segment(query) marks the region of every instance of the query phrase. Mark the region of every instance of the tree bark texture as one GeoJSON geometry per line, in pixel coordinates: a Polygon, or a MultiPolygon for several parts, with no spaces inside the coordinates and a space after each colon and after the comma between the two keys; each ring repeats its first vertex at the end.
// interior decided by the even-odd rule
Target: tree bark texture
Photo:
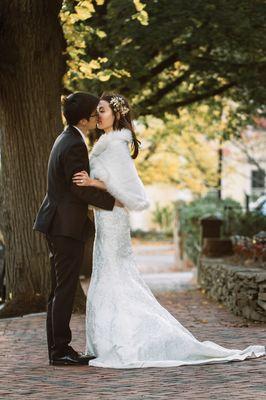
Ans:
{"type": "Polygon", "coordinates": [[[6,309],[9,315],[22,314],[44,308],[45,300],[49,291],[49,268],[48,251],[43,236],[32,231],[33,222],[46,190],[46,172],[49,153],[55,138],[62,129],[60,102],[62,87],[62,78],[65,68],[63,53],[65,42],[58,17],[62,4],[62,0],[0,0],[0,124],[3,201],[2,207],[3,211],[2,222],[6,252],[6,276],[8,305],[6,309]]]}

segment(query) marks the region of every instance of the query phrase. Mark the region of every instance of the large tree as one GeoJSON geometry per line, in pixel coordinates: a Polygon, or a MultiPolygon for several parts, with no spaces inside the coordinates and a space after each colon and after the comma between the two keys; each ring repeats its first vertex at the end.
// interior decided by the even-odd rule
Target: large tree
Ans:
{"type": "Polygon", "coordinates": [[[0,0],[0,116],[1,140],[1,160],[2,164],[1,175],[3,194],[3,219],[2,224],[6,249],[6,276],[8,304],[4,311],[5,316],[37,310],[44,304],[49,282],[47,250],[43,238],[32,230],[33,220],[46,190],[46,171],[49,152],[56,135],[62,128],[60,105],[60,98],[62,90],[62,79],[65,69],[62,54],[65,44],[58,16],[62,5],[62,0],[47,1],[43,0],[0,0]]]}
{"type": "MultiPolygon", "coordinates": [[[[75,2],[66,0],[62,16],[64,22],[70,57],[66,84],[69,89],[82,88],[96,91],[109,90],[120,91],[131,99],[140,115],[151,114],[161,117],[166,111],[176,113],[178,108],[219,95],[225,95],[241,103],[249,111],[256,108],[265,102],[266,63],[265,21],[266,4],[260,0],[233,0],[229,1],[201,0],[196,1],[186,0],[152,0],[145,2],[149,21],[142,13],[141,24],[137,21],[138,14],[131,18],[134,11],[132,2],[127,0],[113,0],[93,1],[91,9],[86,11],[87,1],[82,1],[75,8],[75,2]]],[[[138,8],[143,13],[143,5],[138,8]]]]}
{"type": "MultiPolygon", "coordinates": [[[[6,268],[7,302],[0,315],[5,316],[17,315],[44,309],[49,286],[49,264],[46,244],[42,235],[33,232],[32,227],[36,213],[46,190],[46,170],[49,153],[55,138],[62,128],[60,101],[63,89],[62,80],[65,70],[66,45],[59,17],[64,0],[0,0],[0,133],[1,155],[0,181],[1,193],[0,229],[3,233],[6,250],[6,268]]],[[[84,308],[84,296],[79,284],[75,305],[77,310],[84,308]]],[[[76,6],[86,5],[86,13],[93,5],[93,0],[75,2],[76,6]]],[[[134,0],[135,10],[142,7],[139,0],[134,0]]],[[[144,11],[139,10],[136,14],[136,18],[143,18],[144,11]]],[[[104,1],[96,0],[99,4],[104,1]]]]}

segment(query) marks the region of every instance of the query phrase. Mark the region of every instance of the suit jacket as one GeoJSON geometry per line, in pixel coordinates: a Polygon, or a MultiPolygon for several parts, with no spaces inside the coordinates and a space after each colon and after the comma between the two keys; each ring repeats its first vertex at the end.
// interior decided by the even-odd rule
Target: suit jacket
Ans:
{"type": "Polygon", "coordinates": [[[94,226],[92,222],[88,217],[88,205],[95,206],[107,210],[112,210],[114,206],[115,201],[114,197],[107,192],[94,187],[80,187],[72,183],[72,178],[75,173],[85,169],[90,174],[90,170],[87,147],[77,129],[72,126],[68,126],[57,138],[51,151],[48,164],[47,185],[47,192],[36,217],[33,228],[35,230],[47,234],[65,236],[84,241],[94,232],[94,226]]]}

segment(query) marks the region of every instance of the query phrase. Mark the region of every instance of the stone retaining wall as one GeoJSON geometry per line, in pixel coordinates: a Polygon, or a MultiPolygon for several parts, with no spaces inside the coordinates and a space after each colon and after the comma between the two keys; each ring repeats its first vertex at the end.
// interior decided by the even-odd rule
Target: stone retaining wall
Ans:
{"type": "Polygon", "coordinates": [[[266,270],[262,268],[253,268],[228,264],[226,262],[226,258],[210,258],[202,257],[199,262],[198,271],[198,281],[201,287],[206,290],[207,295],[227,306],[234,314],[239,315],[251,320],[266,322],[266,270]]]}

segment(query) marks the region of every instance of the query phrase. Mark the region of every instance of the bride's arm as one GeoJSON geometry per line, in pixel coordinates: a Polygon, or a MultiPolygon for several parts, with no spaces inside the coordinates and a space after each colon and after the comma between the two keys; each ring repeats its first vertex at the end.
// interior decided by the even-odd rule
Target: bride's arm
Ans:
{"type": "Polygon", "coordinates": [[[124,204],[124,206],[131,210],[139,211],[149,207],[149,201],[146,194],[145,189],[139,177],[133,160],[130,154],[129,148],[127,143],[121,141],[115,140],[108,146],[108,158],[103,158],[101,161],[99,156],[94,169],[95,176],[104,182],[107,191],[124,204]]]}
{"type": "Polygon", "coordinates": [[[90,178],[87,172],[86,171],[82,171],[75,174],[74,175],[72,179],[73,183],[74,183],[78,186],[92,186],[102,190],[106,190],[106,186],[105,183],[97,179],[90,178]]]}
{"type": "MultiPolygon", "coordinates": [[[[82,171],[73,175],[72,181],[78,186],[93,186],[99,188],[97,189],[105,190],[106,192],[107,189],[105,183],[100,180],[96,179],[90,178],[87,172],[86,171],[82,171]]],[[[122,208],[124,207],[123,202],[122,204],[119,200],[115,199],[115,206],[122,208]]]]}

